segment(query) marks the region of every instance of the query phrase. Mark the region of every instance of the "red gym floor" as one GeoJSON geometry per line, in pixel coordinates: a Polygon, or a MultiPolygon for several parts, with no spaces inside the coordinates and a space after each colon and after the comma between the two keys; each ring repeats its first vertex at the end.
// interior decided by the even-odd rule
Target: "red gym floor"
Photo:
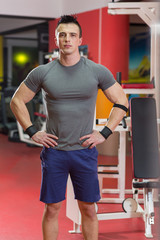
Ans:
{"type": "MultiPolygon", "coordinates": [[[[43,204],[39,200],[39,192],[41,177],[41,170],[39,156],[41,149],[37,147],[29,147],[22,143],[9,142],[7,136],[0,134],[0,240],[42,240],[41,227],[41,221],[43,210],[43,204]]],[[[99,240],[145,240],[144,231],[144,223],[142,219],[137,218],[133,219],[111,220],[99,221],[99,240]]],[[[58,240],[79,240],[83,239],[82,234],[72,234],[68,233],[68,230],[72,230],[73,226],[72,222],[67,218],[65,213],[66,209],[66,202],[64,201],[59,218],[60,231],[58,240]]],[[[102,212],[113,211],[117,209],[121,209],[121,205],[117,204],[98,204],[99,210],[102,212]]],[[[160,239],[160,235],[158,233],[159,226],[158,221],[158,209],[156,208],[155,224],[153,227],[154,240],[160,239]]],[[[128,181],[130,181],[128,173],[128,181]]]]}

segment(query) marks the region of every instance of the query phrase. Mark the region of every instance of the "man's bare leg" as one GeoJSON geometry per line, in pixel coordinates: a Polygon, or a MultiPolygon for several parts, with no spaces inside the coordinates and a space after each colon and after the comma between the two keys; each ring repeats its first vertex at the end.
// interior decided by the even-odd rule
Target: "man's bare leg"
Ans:
{"type": "Polygon", "coordinates": [[[88,203],[80,201],[78,201],[79,208],[82,216],[82,232],[85,240],[98,240],[98,221],[94,203],[88,203]]]}
{"type": "Polygon", "coordinates": [[[42,224],[43,240],[57,240],[58,234],[58,217],[61,206],[61,202],[59,203],[45,204],[45,207],[43,217],[42,224]]]}

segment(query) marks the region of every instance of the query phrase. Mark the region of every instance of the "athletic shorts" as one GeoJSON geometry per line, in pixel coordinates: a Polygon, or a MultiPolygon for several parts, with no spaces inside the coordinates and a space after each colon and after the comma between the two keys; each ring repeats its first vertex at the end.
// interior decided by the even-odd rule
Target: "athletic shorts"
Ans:
{"type": "Polygon", "coordinates": [[[71,179],[73,186],[75,197],[75,199],[86,202],[96,202],[100,200],[100,196],[99,185],[97,170],[97,159],[98,153],[96,148],[90,149],[84,149],[80,150],[68,151],[57,150],[53,148],[48,148],[44,147],[41,153],[41,155],[42,179],[41,185],[40,200],[45,203],[56,203],[64,200],[65,198],[66,188],[68,176],[70,174],[71,179]]]}

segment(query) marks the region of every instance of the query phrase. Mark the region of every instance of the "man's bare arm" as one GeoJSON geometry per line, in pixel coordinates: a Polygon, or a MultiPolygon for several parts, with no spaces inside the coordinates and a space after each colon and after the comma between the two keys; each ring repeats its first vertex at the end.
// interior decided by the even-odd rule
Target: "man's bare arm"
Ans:
{"type": "MultiPolygon", "coordinates": [[[[31,123],[30,115],[26,106],[26,102],[27,103],[32,100],[35,95],[35,93],[31,90],[23,83],[22,83],[17,90],[13,96],[10,105],[11,109],[15,116],[18,122],[20,123],[24,130],[25,130],[29,127],[32,126],[32,121],[31,123]]],[[[38,131],[32,136],[32,139],[36,142],[48,147],[52,146],[53,147],[57,144],[56,139],[57,141],[58,137],[53,135],[54,134],[47,134],[46,132],[38,131]]]]}
{"type": "MultiPolygon", "coordinates": [[[[116,82],[115,84],[106,90],[104,92],[105,96],[113,103],[119,104],[125,106],[127,109],[128,107],[128,101],[124,92],[121,86],[116,82]]],[[[88,148],[92,148],[101,143],[105,141],[105,137],[100,133],[97,131],[93,131],[93,133],[86,135],[81,137],[80,140],[81,141],[85,140],[81,146],[85,146],[83,147],[91,146],[88,148]],[[84,139],[88,139],[86,140],[84,139]]],[[[109,118],[109,119],[106,125],[111,131],[111,132],[114,131],[114,130],[123,118],[126,113],[124,110],[120,109],[121,108],[114,107],[111,112],[109,118]]]]}
{"type": "Polygon", "coordinates": [[[32,100],[35,95],[35,93],[28,88],[24,83],[22,83],[17,90],[13,96],[10,105],[11,109],[14,114],[16,118],[23,128],[25,131],[30,125],[31,127],[32,123],[30,119],[30,116],[28,110],[26,106],[26,102],[27,103],[31,100],[32,100]]]}
{"type": "MultiPolygon", "coordinates": [[[[125,106],[127,109],[128,107],[128,100],[125,93],[124,92],[122,88],[119,84],[120,83],[115,83],[115,84],[106,90],[105,89],[104,93],[109,100],[113,103],[115,104],[119,104],[125,106]]],[[[107,123],[107,127],[114,131],[114,130],[123,118],[126,113],[125,111],[120,108],[114,107],[113,107],[109,117],[109,119],[107,123]]]]}

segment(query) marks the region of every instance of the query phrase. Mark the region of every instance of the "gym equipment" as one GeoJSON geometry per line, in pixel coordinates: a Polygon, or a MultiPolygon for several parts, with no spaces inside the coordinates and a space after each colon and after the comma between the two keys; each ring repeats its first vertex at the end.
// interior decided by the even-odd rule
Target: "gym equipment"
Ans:
{"type": "Polygon", "coordinates": [[[160,164],[158,144],[157,118],[156,113],[156,107],[155,98],[135,98],[131,99],[131,118],[132,140],[132,151],[133,159],[134,177],[133,186],[135,198],[137,198],[138,193],[139,189],[144,189],[144,208],[145,230],[145,235],[148,239],[153,237],[151,229],[151,225],[154,224],[154,213],[153,192],[155,188],[160,188],[160,183],[158,178],[160,177],[160,164]]]}
{"type": "MultiPolygon", "coordinates": [[[[125,188],[125,178],[126,158],[126,134],[129,130],[129,119],[125,117],[124,117],[119,125],[119,126],[116,127],[115,132],[119,132],[119,139],[118,158],[118,163],[115,165],[108,165],[104,164],[102,165],[98,164],[98,175],[100,188],[101,198],[100,203],[120,203],[124,200],[126,191],[125,188]],[[117,179],[117,188],[113,189],[107,189],[103,188],[103,180],[106,178],[113,179],[117,179]],[[103,193],[108,193],[107,197],[103,197],[103,193]],[[115,194],[118,196],[114,197],[110,194],[115,194]]],[[[101,126],[96,125],[96,130],[98,130],[101,126]]]]}
{"type": "Polygon", "coordinates": [[[16,89],[12,87],[10,88],[3,88],[3,91],[0,92],[0,118],[1,116],[0,123],[0,131],[5,134],[9,134],[8,135],[9,140],[14,141],[19,141],[18,129],[17,128],[16,120],[10,109],[10,102],[11,98],[14,93],[16,89]]]}
{"type": "Polygon", "coordinates": [[[138,205],[136,200],[132,198],[127,198],[123,201],[122,205],[123,209],[126,213],[129,212],[136,212],[137,210],[138,205]]]}
{"type": "MultiPolygon", "coordinates": [[[[145,223],[145,236],[148,238],[152,238],[152,226],[154,223],[154,204],[153,195],[155,190],[160,188],[160,184],[159,180],[160,172],[159,153],[158,146],[157,120],[155,98],[132,98],[130,103],[131,117],[132,148],[133,162],[133,197],[125,199],[122,203],[122,205],[124,212],[104,213],[97,213],[98,220],[124,219],[127,218],[135,218],[139,217],[143,219],[145,223]],[[143,200],[144,204],[140,206],[138,197],[139,189],[143,189],[143,200]]],[[[66,212],[67,216],[73,221],[73,226],[74,230],[70,232],[76,233],[80,232],[81,217],[76,200],[73,200],[74,196],[70,178],[69,177],[68,184],[67,193],[67,208],[66,212]]]]}

